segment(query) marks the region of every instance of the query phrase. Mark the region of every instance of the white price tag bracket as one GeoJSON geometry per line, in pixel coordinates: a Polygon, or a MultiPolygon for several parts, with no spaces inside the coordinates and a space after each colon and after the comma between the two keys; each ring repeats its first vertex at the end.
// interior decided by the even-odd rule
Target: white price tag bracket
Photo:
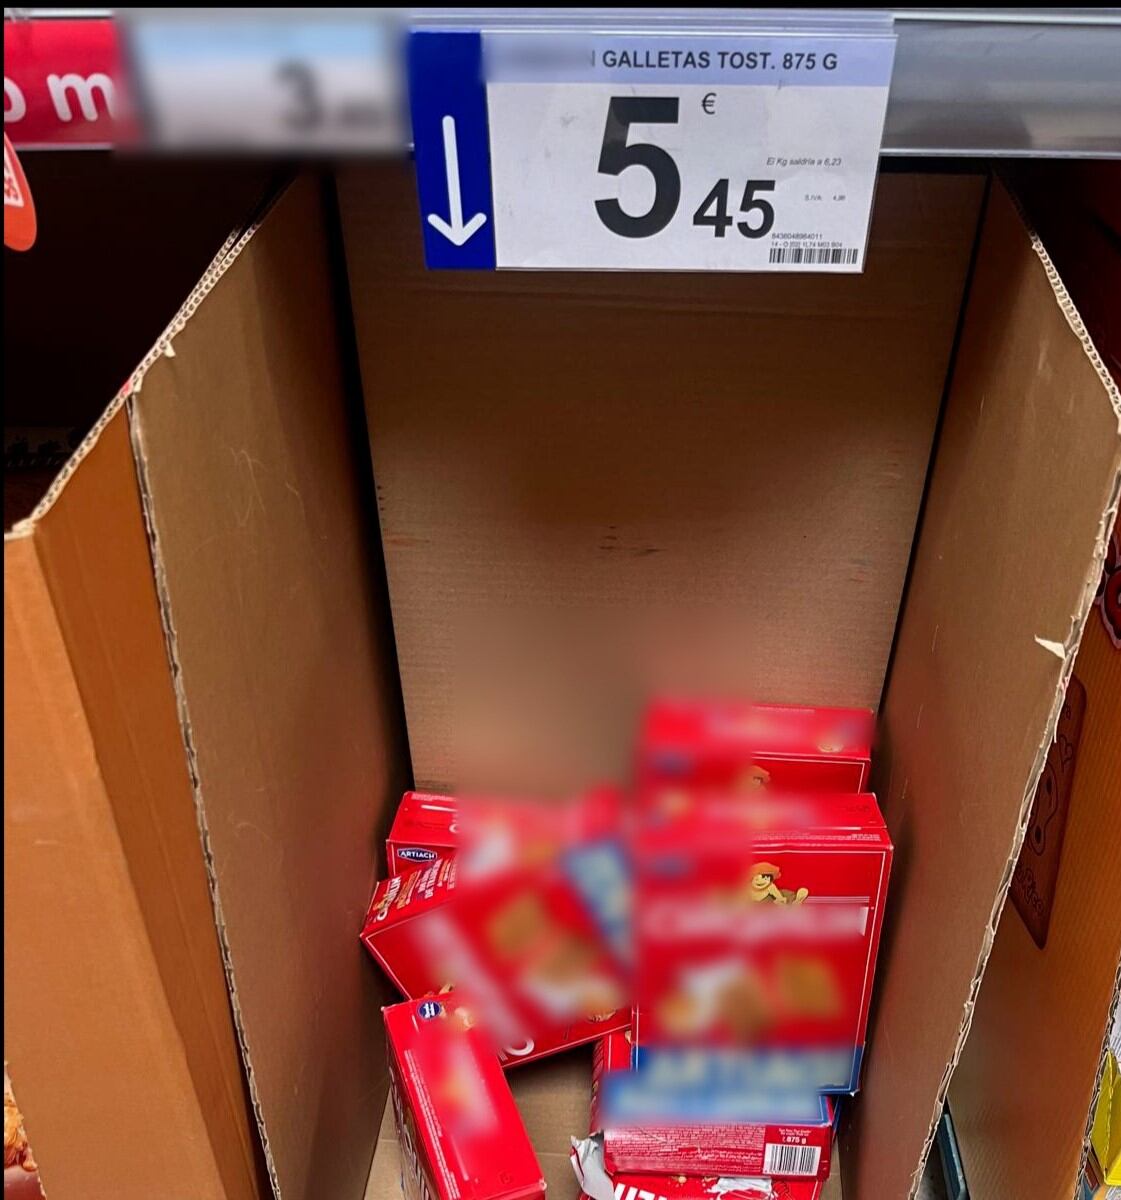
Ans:
{"type": "Polygon", "coordinates": [[[889,27],[857,33],[626,34],[414,31],[409,56],[413,119],[427,260],[430,267],[858,272],[863,265],[894,54],[895,36],[889,27]]]}

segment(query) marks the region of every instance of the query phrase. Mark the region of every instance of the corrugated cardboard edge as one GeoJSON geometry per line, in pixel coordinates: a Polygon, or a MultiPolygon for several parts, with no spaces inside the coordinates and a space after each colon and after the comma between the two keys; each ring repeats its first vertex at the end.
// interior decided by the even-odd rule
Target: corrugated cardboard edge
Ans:
{"type": "MultiPolygon", "coordinates": [[[[181,676],[176,634],[171,616],[164,569],[151,511],[151,494],[147,479],[144,452],[130,413],[129,428],[155,582],[184,749],[219,942],[238,1042],[256,1123],[273,1193],[280,1197],[278,1178],[263,1119],[247,1046],[213,863],[208,826],[201,798],[196,754],[181,676]]],[[[97,443],[108,424],[141,391],[146,372],[163,357],[174,357],[174,340],[249,243],[284,189],[271,196],[249,222],[230,234],[180,309],[69,459],[30,516],[5,533],[5,540],[31,536],[37,523],[49,512],[73,475],[97,443]]]]}
{"type": "Polygon", "coordinates": [[[144,377],[153,364],[161,358],[174,356],[173,341],[202,302],[251,239],[283,191],[283,186],[264,199],[250,219],[229,234],[178,311],[87,434],[75,449],[30,515],[5,532],[5,540],[26,536],[52,507],[69,480],[98,441],[104,429],[130,397],[140,392],[144,377]]]}
{"type": "MultiPolygon", "coordinates": [[[[153,566],[154,576],[190,782],[219,943],[238,1043],[257,1129],[273,1194],[280,1200],[280,1188],[275,1159],[270,1146],[249,1051],[215,869],[209,827],[202,796],[197,754],[182,676],[177,634],[173,621],[166,574],[153,513],[153,502],[145,452],[136,422],[130,418],[129,427],[153,566]]],[[[141,391],[146,373],[162,356],[174,356],[173,340],[186,326],[189,320],[250,242],[281,193],[270,199],[264,210],[238,234],[233,234],[171,322],[139,365],[116,402],[127,403],[141,391]]]]}
{"type": "Polygon", "coordinates": [[[355,940],[378,870],[381,825],[407,781],[384,598],[377,571],[375,511],[355,375],[346,362],[346,321],[332,226],[328,181],[309,171],[290,187],[174,343],[175,358],[154,363],[131,407],[150,495],[211,852],[254,1085],[282,1195],[357,1197],[365,1184],[388,1081],[378,1012],[390,992],[355,940]]]}
{"type": "MultiPolygon", "coordinates": [[[[1034,797],[1055,735],[1063,702],[1105,562],[1107,547],[1121,500],[1121,471],[1114,478],[1109,501],[1101,516],[1092,562],[1083,581],[1081,596],[1075,611],[1071,614],[1069,631],[1063,643],[1044,646],[1063,660],[1050,714],[1023,793],[1015,836],[994,902],[964,1008],[958,1037],[938,1089],[928,1131],[919,1161],[915,1168],[907,1200],[916,1200],[952,1079],[971,1027],[975,1005],[1030,819],[1034,797]]],[[[1091,338],[1038,233],[1034,230],[1020,201],[1006,181],[1002,180],[1025,228],[1033,250],[1043,268],[1059,308],[1102,383],[1121,430],[1121,394],[1091,338]]],[[[1099,1088],[1104,1061],[1104,1049],[1099,1070],[1099,1088]]],[[[1084,1155],[1089,1144],[1089,1126],[1084,1144],[1084,1155]]],[[[1121,969],[1119,965],[1117,988],[1121,990],[1121,969]]],[[[1118,1005],[1118,992],[1115,988],[1114,1006],[1118,1005]]]]}
{"type": "Polygon", "coordinates": [[[225,269],[226,260],[238,252],[242,243],[257,228],[255,224],[239,235],[236,231],[229,235],[185,303],[128,380],[102,413],[94,425],[62,467],[47,491],[29,516],[18,522],[5,533],[5,540],[27,536],[52,507],[68,481],[97,443],[103,431],[125,402],[152,363],[165,353],[174,335],[182,326],[180,319],[189,307],[191,312],[197,304],[225,269]]]}

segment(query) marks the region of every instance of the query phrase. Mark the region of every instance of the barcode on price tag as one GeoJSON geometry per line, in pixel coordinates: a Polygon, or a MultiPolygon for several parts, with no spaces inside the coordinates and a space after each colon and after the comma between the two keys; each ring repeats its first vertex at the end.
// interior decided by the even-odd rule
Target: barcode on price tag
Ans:
{"type": "Polygon", "coordinates": [[[410,94],[427,263],[431,267],[853,272],[862,270],[894,53],[894,35],[888,25],[854,33],[641,33],[413,31],[410,40],[410,94]]]}
{"type": "Polygon", "coordinates": [[[776,263],[843,264],[854,264],[859,260],[860,250],[855,247],[844,248],[788,246],[777,246],[770,249],[769,262],[776,263]]]}
{"type": "Polygon", "coordinates": [[[763,1175],[794,1176],[815,1176],[818,1171],[820,1159],[820,1148],[813,1146],[767,1143],[765,1146],[763,1175]]]}

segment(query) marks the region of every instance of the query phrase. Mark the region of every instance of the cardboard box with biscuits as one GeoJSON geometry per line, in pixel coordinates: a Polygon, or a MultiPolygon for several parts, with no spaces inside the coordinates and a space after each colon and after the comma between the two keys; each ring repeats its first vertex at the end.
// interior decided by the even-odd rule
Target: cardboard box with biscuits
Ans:
{"type": "MultiPolygon", "coordinates": [[[[876,709],[878,760],[872,783],[898,847],[865,1062],[828,1192],[862,1200],[905,1197],[919,1178],[947,1089],[968,1171],[1015,1200],[1073,1195],[1118,960],[1116,838],[1105,816],[1118,791],[1088,756],[1110,714],[1077,666],[1089,694],[1045,950],[1005,901],[1051,741],[1073,730],[1062,710],[1076,650],[1087,632],[1119,496],[1121,399],[1046,247],[1005,180],[960,163],[929,171],[898,160],[879,174],[864,273],[824,278],[678,273],[425,272],[414,173],[402,160],[340,164],[336,181],[310,170],[236,214],[209,167],[135,163],[122,190],[116,155],[45,156],[32,183],[43,210],[106,196],[130,219],[95,239],[61,219],[13,285],[29,336],[11,340],[26,405],[89,404],[91,432],[37,506],[5,539],[7,817],[5,1052],[48,1191],[83,1196],[391,1200],[399,1194],[398,1140],[378,1135],[389,1082],[380,1008],[387,996],[356,938],[395,806],[406,789],[560,795],[631,766],[633,725],[651,691],[876,709]],[[70,279],[96,280],[138,245],[203,250],[175,281],[164,258],[108,307],[89,352],[59,354],[58,305],[70,279]],[[1031,1055],[1017,1054],[1018,1014],[1038,1001],[1031,1055]],[[41,387],[43,369],[63,364],[73,387],[41,387]]],[[[509,1075],[547,1175],[585,1124],[587,1051],[509,1075]]],[[[767,851],[776,890],[810,897],[779,912],[798,921],[827,887],[767,851]]],[[[1059,162],[1062,225],[1095,228],[1059,162]]]]}

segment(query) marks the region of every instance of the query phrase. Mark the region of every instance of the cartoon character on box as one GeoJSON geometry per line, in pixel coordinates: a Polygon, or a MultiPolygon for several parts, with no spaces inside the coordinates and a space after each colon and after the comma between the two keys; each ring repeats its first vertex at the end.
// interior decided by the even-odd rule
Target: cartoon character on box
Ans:
{"type": "Polygon", "coordinates": [[[779,889],[775,881],[781,876],[781,869],[773,864],[765,862],[753,864],[749,871],[750,880],[749,891],[750,900],[755,903],[766,902],[781,904],[801,904],[810,895],[807,887],[800,887],[796,891],[779,889]]]}
{"type": "Polygon", "coordinates": [[[771,781],[771,773],[763,767],[757,764],[753,764],[742,774],[738,782],[741,789],[748,790],[757,790],[767,788],[771,781]]]}
{"type": "Polygon", "coordinates": [[[794,797],[742,815],[718,796],[646,825],[636,840],[636,1043],[641,1054],[675,1053],[698,1042],[761,1056],[778,1075],[783,1071],[805,1072],[807,1087],[841,1093],[856,1090],[892,847],[873,796],[794,797]]]}

